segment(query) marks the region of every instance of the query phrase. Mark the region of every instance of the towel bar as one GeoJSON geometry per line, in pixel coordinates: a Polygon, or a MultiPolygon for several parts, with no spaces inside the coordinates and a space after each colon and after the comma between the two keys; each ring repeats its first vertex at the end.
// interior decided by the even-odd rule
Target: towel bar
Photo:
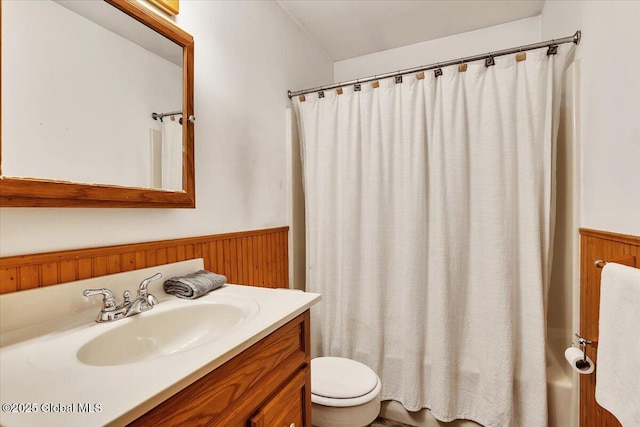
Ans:
{"type": "Polygon", "coordinates": [[[620,264],[637,268],[636,259],[635,255],[624,255],[623,257],[608,261],[608,262],[601,259],[594,260],[595,267],[601,269],[609,262],[620,264]]]}

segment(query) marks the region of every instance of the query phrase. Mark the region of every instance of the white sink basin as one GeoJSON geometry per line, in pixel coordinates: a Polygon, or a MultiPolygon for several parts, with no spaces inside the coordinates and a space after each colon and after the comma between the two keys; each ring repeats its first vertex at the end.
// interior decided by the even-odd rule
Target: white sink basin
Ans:
{"type": "Polygon", "coordinates": [[[257,304],[215,303],[198,303],[157,312],[153,310],[113,323],[114,327],[87,342],[76,353],[77,360],[85,364],[95,366],[109,366],[129,364],[167,356],[196,348],[224,336],[255,316],[258,310],[257,304]],[[118,326],[118,322],[127,322],[118,326]]]}
{"type": "Polygon", "coordinates": [[[0,412],[0,425],[8,427],[22,426],[45,427],[126,425],[171,395],[179,392],[202,376],[216,369],[314,305],[320,298],[318,294],[228,284],[196,300],[185,300],[164,294],[161,283],[149,289],[160,301],[152,310],[110,323],[95,323],[101,301],[82,298],[82,290],[90,288],[108,288],[118,295],[147,277],[160,272],[166,277],[181,276],[204,268],[203,261],[198,259],[79,281],[59,285],[0,295],[0,392],[3,402],[37,402],[36,413],[0,412]],[[100,403],[102,411],[79,411],[84,402],[100,403]]]}

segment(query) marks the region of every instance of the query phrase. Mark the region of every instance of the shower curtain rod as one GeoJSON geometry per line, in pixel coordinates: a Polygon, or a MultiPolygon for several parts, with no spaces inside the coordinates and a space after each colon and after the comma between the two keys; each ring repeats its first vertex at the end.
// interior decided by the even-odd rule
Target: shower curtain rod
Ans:
{"type": "Polygon", "coordinates": [[[158,120],[162,121],[163,117],[169,116],[180,115],[182,114],[182,111],[172,111],[174,112],[161,113],[157,113],[153,112],[151,116],[154,120],[158,120]]]}
{"type": "Polygon", "coordinates": [[[374,76],[342,82],[335,84],[295,91],[288,91],[288,97],[291,98],[295,96],[326,90],[334,89],[355,84],[364,83],[381,79],[409,74],[443,67],[451,65],[459,64],[511,54],[546,47],[558,46],[558,44],[571,43],[579,44],[581,39],[581,31],[577,30],[574,35],[558,39],[553,39],[548,41],[531,44],[518,47],[461,58],[454,60],[427,65],[374,76]]]}
{"type": "MultiPolygon", "coordinates": [[[[161,113],[157,113],[153,112],[151,116],[154,120],[158,120],[163,121],[163,117],[179,115],[181,115],[184,113],[181,111],[172,111],[174,112],[161,113]]],[[[194,115],[190,115],[187,120],[191,123],[195,123],[195,119],[194,115]]],[[[182,117],[180,120],[180,124],[182,124],[182,117]]]]}

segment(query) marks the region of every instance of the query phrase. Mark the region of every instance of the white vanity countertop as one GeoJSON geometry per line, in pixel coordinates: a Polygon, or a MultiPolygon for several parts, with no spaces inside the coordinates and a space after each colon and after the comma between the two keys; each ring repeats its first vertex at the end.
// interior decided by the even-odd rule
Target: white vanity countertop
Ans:
{"type": "MultiPolygon", "coordinates": [[[[0,354],[0,398],[2,405],[0,424],[5,427],[22,426],[61,426],[80,425],[84,426],[125,425],[237,355],[308,309],[320,300],[321,295],[285,289],[272,289],[233,285],[226,285],[194,301],[176,298],[157,290],[153,292],[161,302],[148,312],[110,323],[94,323],[100,305],[80,311],[71,310],[72,314],[58,321],[41,322],[18,329],[3,332],[0,354]],[[234,300],[255,301],[259,308],[252,318],[236,327],[229,333],[211,342],[204,343],[192,349],[140,362],[110,366],[90,366],[79,361],[76,357],[77,350],[93,338],[104,332],[151,313],[166,311],[196,303],[214,303],[234,300]]],[[[7,309],[9,301],[5,299],[1,309],[7,309]]]]}

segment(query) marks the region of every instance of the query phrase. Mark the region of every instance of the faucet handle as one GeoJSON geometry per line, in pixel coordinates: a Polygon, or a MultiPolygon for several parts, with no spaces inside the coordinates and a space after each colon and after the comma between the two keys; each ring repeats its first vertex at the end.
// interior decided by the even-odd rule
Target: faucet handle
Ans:
{"type": "Polygon", "coordinates": [[[150,307],[154,306],[154,305],[158,304],[158,300],[154,295],[150,294],[149,293],[146,297],[147,303],[150,307]]]}
{"type": "Polygon", "coordinates": [[[108,289],[104,288],[98,289],[87,289],[83,291],[83,295],[86,297],[97,295],[103,295],[103,311],[111,311],[116,309],[116,303],[115,298],[112,292],[108,289]]]}
{"type": "Polygon", "coordinates": [[[139,295],[142,296],[146,296],[148,293],[148,286],[151,281],[158,279],[162,277],[162,273],[159,272],[154,275],[143,280],[139,286],[139,295]]]}

